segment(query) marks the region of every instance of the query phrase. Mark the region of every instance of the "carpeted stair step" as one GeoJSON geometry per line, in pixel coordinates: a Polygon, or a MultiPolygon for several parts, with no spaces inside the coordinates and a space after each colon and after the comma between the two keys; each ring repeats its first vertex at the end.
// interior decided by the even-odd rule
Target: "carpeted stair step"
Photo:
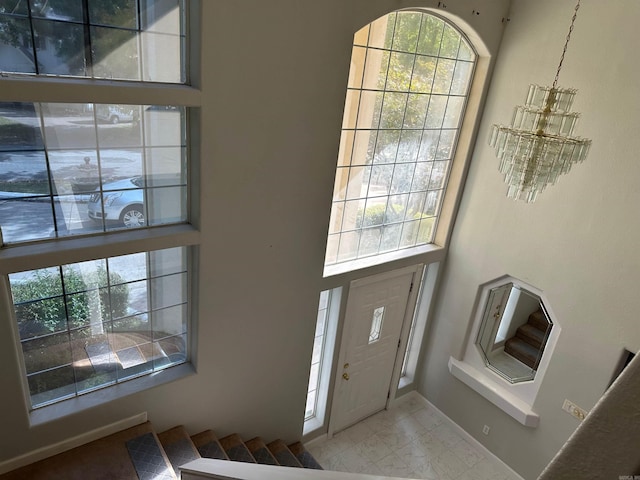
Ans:
{"type": "Polygon", "coordinates": [[[513,337],[505,342],[504,351],[526,365],[533,369],[536,369],[538,360],[539,350],[517,337],[513,337]]]}
{"type": "Polygon", "coordinates": [[[281,466],[296,467],[302,467],[302,465],[288,447],[282,440],[276,440],[266,445],[271,452],[277,461],[281,466]]]}
{"type": "Polygon", "coordinates": [[[130,428],[10,472],[0,476],[1,480],[87,480],[113,479],[124,480],[177,480],[166,454],[161,446],[150,422],[146,423],[130,428]]]}
{"type": "Polygon", "coordinates": [[[220,443],[230,460],[235,461],[251,463],[256,463],[256,461],[242,439],[238,434],[232,434],[220,439],[220,443]]]}
{"type": "Polygon", "coordinates": [[[186,430],[183,426],[177,426],[173,428],[158,434],[158,438],[167,456],[173,467],[176,476],[180,476],[179,467],[190,461],[197,459],[201,457],[186,430]]]}
{"type": "Polygon", "coordinates": [[[548,329],[549,325],[547,318],[541,309],[539,309],[529,315],[528,319],[528,323],[538,329],[544,332],[548,329]]]}
{"type": "Polygon", "coordinates": [[[321,466],[311,454],[312,453],[308,452],[301,442],[298,442],[288,445],[289,449],[304,468],[323,470],[321,466]]]}
{"type": "Polygon", "coordinates": [[[191,439],[202,458],[208,458],[224,460],[230,460],[214,432],[211,430],[207,430],[192,436],[191,439]]]}
{"type": "Polygon", "coordinates": [[[537,349],[541,349],[543,342],[545,338],[545,332],[539,329],[528,323],[518,327],[516,332],[516,336],[532,346],[537,349]]]}
{"type": "Polygon", "coordinates": [[[274,465],[280,465],[268,448],[264,441],[260,437],[256,437],[246,442],[245,443],[246,447],[248,448],[252,455],[255,459],[257,463],[261,464],[274,465]]]}

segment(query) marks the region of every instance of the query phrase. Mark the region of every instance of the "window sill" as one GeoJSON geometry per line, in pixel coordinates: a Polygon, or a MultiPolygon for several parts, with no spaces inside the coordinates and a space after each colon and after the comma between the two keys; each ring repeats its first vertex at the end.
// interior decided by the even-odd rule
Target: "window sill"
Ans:
{"type": "Polygon", "coordinates": [[[323,426],[322,420],[316,416],[304,421],[303,430],[303,436],[307,436],[319,429],[323,426]]]}
{"type": "Polygon", "coordinates": [[[420,262],[425,263],[433,263],[441,260],[439,253],[445,252],[443,247],[432,243],[416,247],[381,254],[359,259],[326,266],[324,266],[323,277],[330,277],[387,263],[420,255],[432,254],[435,258],[425,260],[421,259],[420,262]]]}
{"type": "Polygon", "coordinates": [[[448,364],[451,374],[488,400],[523,425],[529,427],[534,428],[538,426],[539,420],[539,415],[533,411],[530,405],[507,390],[489,380],[486,375],[478,371],[473,367],[450,356],[448,364]]]}
{"type": "Polygon", "coordinates": [[[129,380],[63,401],[36,409],[29,413],[29,425],[33,427],[65,417],[72,414],[110,402],[119,398],[127,396],[195,374],[195,370],[192,364],[185,363],[134,379],[129,380]]]}

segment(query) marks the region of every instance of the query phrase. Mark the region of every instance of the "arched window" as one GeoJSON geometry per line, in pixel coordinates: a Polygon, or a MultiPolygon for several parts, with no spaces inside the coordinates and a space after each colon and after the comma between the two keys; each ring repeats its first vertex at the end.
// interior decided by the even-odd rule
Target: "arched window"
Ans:
{"type": "Polygon", "coordinates": [[[355,34],[341,136],[325,262],[327,266],[428,244],[433,240],[477,56],[468,42],[457,29],[440,17],[419,11],[399,11],[387,15],[364,27],[355,34]]]}

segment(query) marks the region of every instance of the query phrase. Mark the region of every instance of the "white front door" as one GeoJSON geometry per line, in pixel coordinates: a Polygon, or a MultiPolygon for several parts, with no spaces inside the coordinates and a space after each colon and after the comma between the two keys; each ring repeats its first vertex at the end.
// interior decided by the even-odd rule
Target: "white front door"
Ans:
{"type": "Polygon", "coordinates": [[[350,287],[338,366],[330,431],[337,432],[385,408],[387,403],[395,364],[403,360],[399,352],[400,341],[411,292],[411,288],[414,277],[419,270],[417,266],[358,280],[352,282],[350,287]]]}

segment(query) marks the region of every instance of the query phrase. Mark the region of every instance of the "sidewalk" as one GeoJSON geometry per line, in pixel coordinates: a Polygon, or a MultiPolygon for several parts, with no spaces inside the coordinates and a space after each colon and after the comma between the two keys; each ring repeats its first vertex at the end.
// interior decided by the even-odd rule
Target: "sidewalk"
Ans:
{"type": "MultiPolygon", "coordinates": [[[[38,202],[50,202],[51,195],[36,194],[17,192],[10,192],[0,191],[0,201],[7,200],[12,200],[19,199],[23,201],[38,202]]],[[[88,203],[90,199],[91,194],[67,194],[69,195],[55,196],[54,198],[54,202],[61,203],[88,203]]]]}

